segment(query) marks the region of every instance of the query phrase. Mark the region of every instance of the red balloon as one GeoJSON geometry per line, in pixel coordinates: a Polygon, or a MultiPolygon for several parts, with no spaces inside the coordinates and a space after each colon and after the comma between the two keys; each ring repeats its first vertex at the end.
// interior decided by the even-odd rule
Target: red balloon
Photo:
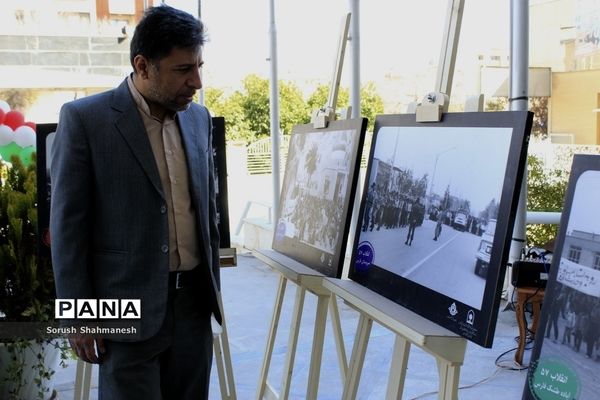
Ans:
{"type": "Polygon", "coordinates": [[[23,125],[25,121],[22,113],[18,111],[12,110],[7,113],[6,114],[4,120],[4,124],[10,127],[14,130],[23,125]]]}
{"type": "Polygon", "coordinates": [[[36,130],[36,126],[35,122],[28,121],[23,124],[24,126],[28,126],[32,128],[35,132],[36,130]]]}
{"type": "Polygon", "coordinates": [[[5,116],[5,112],[0,108],[0,125],[2,125],[4,121],[5,116]]]}

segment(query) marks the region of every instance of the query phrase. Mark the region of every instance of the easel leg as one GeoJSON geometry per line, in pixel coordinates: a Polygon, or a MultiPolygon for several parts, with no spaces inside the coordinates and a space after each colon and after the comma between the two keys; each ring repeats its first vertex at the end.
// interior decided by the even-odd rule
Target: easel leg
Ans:
{"type": "Polygon", "coordinates": [[[388,386],[386,396],[386,400],[398,400],[402,398],[403,389],[406,373],[409,355],[411,344],[403,337],[399,335],[396,335],[392,360],[388,382],[388,386]]]}
{"type": "MultiPolygon", "coordinates": [[[[221,327],[222,330],[220,334],[214,336],[213,341],[213,347],[219,379],[221,398],[227,400],[237,400],[232,365],[226,326],[225,319],[224,317],[221,327]]],[[[221,308],[222,313],[223,311],[222,301],[219,293],[219,301],[221,308]]]]}
{"type": "Polygon", "coordinates": [[[324,295],[318,295],[317,313],[316,314],[313,338],[313,344],[312,348],[308,382],[307,394],[306,398],[311,400],[317,398],[318,387],[319,383],[321,362],[323,349],[325,331],[326,325],[328,304],[329,302],[330,296],[324,295]]]}
{"type": "Polygon", "coordinates": [[[439,394],[437,398],[447,400],[458,400],[458,388],[460,372],[460,366],[453,365],[449,362],[437,358],[437,362],[440,380],[439,387],[439,394]]]}
{"type": "Polygon", "coordinates": [[[286,288],[287,280],[283,275],[281,275],[279,281],[275,304],[265,351],[265,355],[262,366],[258,386],[258,390],[256,398],[258,400],[262,400],[265,394],[267,383],[268,372],[269,370],[271,358],[273,351],[275,339],[281,313],[282,306],[286,288]]]}
{"type": "Polygon", "coordinates": [[[359,321],[356,335],[348,371],[347,380],[344,389],[342,399],[345,400],[352,400],[356,398],[359,383],[369,338],[373,320],[362,314],[360,315],[359,321]]]}
{"type": "Polygon", "coordinates": [[[287,350],[286,359],[284,364],[282,385],[279,398],[285,400],[288,398],[293,370],[293,367],[298,339],[303,308],[306,289],[300,286],[297,286],[296,291],[296,295],[288,343],[287,350]]]}
{"type": "Polygon", "coordinates": [[[341,376],[342,383],[345,383],[347,377],[348,367],[348,363],[344,344],[339,312],[337,301],[337,297],[332,294],[329,302],[331,323],[332,323],[333,334],[336,346],[341,376]]]}
{"type": "Polygon", "coordinates": [[[219,384],[221,396],[222,399],[229,399],[229,394],[227,388],[227,382],[225,376],[225,370],[223,358],[222,346],[220,334],[218,335],[213,335],[213,352],[219,380],[219,384]]]}

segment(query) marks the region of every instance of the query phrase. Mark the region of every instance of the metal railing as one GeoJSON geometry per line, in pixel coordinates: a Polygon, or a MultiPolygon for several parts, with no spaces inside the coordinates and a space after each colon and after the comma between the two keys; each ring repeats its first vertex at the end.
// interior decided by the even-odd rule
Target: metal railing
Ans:
{"type": "MultiPolygon", "coordinates": [[[[271,138],[263,138],[249,145],[246,150],[247,170],[249,175],[255,175],[270,174],[272,166],[271,153],[271,138]]],[[[290,135],[282,135],[280,139],[280,168],[282,172],[285,168],[289,144],[290,135]]]]}

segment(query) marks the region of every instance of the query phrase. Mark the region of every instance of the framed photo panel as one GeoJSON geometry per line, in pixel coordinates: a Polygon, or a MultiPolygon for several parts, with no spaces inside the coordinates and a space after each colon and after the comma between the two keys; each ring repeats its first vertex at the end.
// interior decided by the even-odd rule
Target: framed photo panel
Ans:
{"type": "Polygon", "coordinates": [[[600,199],[600,155],[575,155],[573,162],[558,235],[543,303],[540,323],[537,330],[523,397],[526,400],[595,399],[600,391],[600,212],[598,206],[600,199]]]}
{"type": "MultiPolygon", "coordinates": [[[[49,220],[51,193],[50,170],[52,145],[57,127],[57,123],[46,123],[36,125],[36,137],[38,202],[38,247],[41,257],[50,257],[50,245],[49,220]]],[[[220,237],[220,248],[227,248],[231,247],[230,236],[228,201],[227,176],[225,122],[224,117],[212,117],[213,129],[213,156],[215,172],[218,221],[218,226],[220,237]]]]}
{"type": "Polygon", "coordinates": [[[340,277],[341,273],[350,223],[351,209],[354,201],[367,120],[362,118],[349,120],[333,121],[325,129],[315,129],[312,124],[298,125],[293,128],[291,135],[286,166],[280,198],[280,203],[272,247],[276,251],[289,257],[329,277],[340,277]]]}
{"type": "Polygon", "coordinates": [[[213,133],[212,139],[216,186],[216,195],[218,218],[218,226],[220,238],[220,248],[230,248],[231,246],[228,200],[227,172],[226,151],[225,121],[224,117],[212,117],[213,133]]]}
{"type": "Polygon", "coordinates": [[[491,348],[514,220],[526,157],[526,152],[532,117],[529,112],[496,112],[492,113],[446,113],[439,123],[418,123],[413,114],[377,116],[350,269],[351,279],[411,310],[482,346],[491,348]]]}
{"type": "Polygon", "coordinates": [[[57,123],[46,123],[44,124],[37,124],[36,129],[36,153],[37,193],[38,215],[38,236],[37,238],[39,257],[50,260],[50,243],[49,220],[50,211],[51,189],[50,181],[51,149],[57,127],[57,123]]]}

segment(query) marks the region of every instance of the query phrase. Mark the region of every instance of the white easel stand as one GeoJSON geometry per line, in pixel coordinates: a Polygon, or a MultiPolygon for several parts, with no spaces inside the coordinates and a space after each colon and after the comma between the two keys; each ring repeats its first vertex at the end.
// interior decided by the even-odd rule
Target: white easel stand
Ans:
{"type": "Polygon", "coordinates": [[[253,255],[280,273],[278,288],[262,366],[261,370],[256,399],[285,399],[289,397],[290,386],[306,291],[310,292],[318,297],[312,347],[306,399],[317,399],[321,363],[328,307],[331,314],[331,320],[338,357],[342,382],[346,381],[347,367],[347,360],[343,340],[337,303],[332,300],[331,292],[323,287],[325,276],[273,250],[256,250],[253,255]],[[288,280],[297,285],[286,357],[284,365],[281,389],[279,393],[267,382],[268,374],[285,293],[286,285],[288,280]]]}
{"type": "Polygon", "coordinates": [[[337,295],[361,313],[358,325],[342,399],[350,400],[356,397],[372,324],[375,321],[394,332],[396,336],[386,395],[386,400],[401,399],[403,390],[410,348],[412,343],[436,358],[439,374],[439,399],[457,399],[460,368],[463,363],[467,340],[418,315],[353,281],[330,278],[326,278],[322,285],[331,291],[333,304],[337,295]]]}
{"type": "MultiPolygon", "coordinates": [[[[221,398],[225,400],[237,400],[236,394],[231,357],[221,294],[218,292],[218,300],[223,319],[220,329],[213,329],[213,351],[217,369],[221,394],[221,398]]],[[[74,387],[74,400],[89,400],[91,385],[91,377],[93,365],[78,359],[76,369],[76,375],[74,387]]],[[[214,325],[218,325],[215,320],[214,325]]]]}

